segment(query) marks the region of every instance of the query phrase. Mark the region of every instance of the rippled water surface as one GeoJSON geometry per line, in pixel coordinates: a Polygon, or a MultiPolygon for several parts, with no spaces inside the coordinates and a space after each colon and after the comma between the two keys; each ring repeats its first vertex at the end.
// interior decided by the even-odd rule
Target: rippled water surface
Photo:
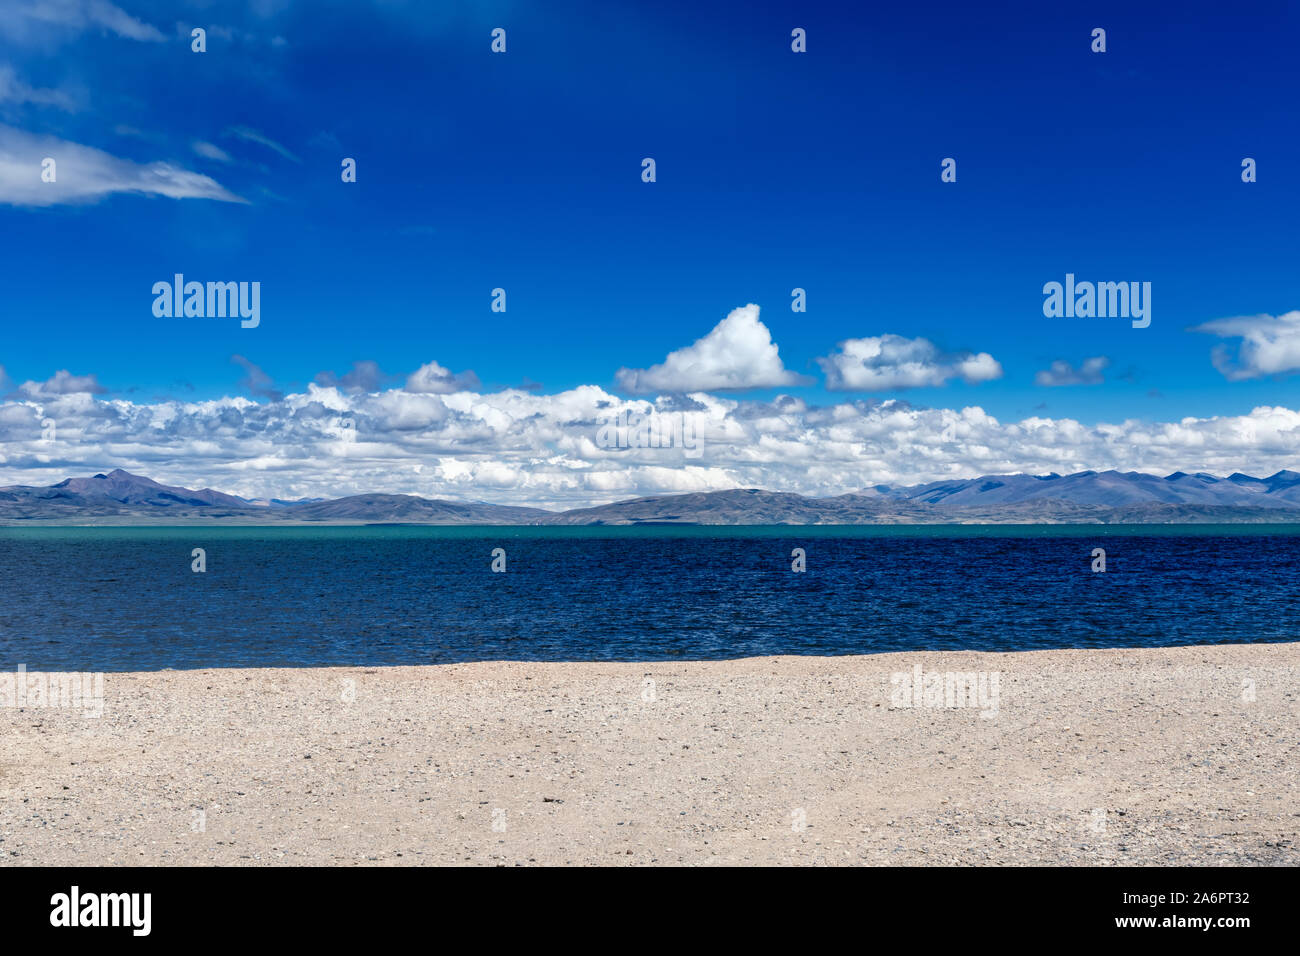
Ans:
{"type": "Polygon", "coordinates": [[[921,528],[258,528],[0,528],[0,668],[126,670],[242,666],[419,664],[482,660],[658,660],[968,648],[990,650],[1295,641],[1300,603],[1300,526],[1171,526],[1005,527],[921,528]],[[791,573],[793,548],[806,549],[807,573],[791,573]],[[1092,573],[1092,549],[1106,549],[1107,573],[1092,573]],[[489,570],[496,547],[506,549],[507,573],[489,570]],[[207,572],[191,571],[193,548],[206,549],[207,572]]]}

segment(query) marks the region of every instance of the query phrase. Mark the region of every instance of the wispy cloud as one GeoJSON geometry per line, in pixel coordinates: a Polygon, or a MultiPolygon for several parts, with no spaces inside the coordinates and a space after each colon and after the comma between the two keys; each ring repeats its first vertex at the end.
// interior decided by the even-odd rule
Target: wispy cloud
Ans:
{"type": "Polygon", "coordinates": [[[203,141],[196,141],[191,144],[194,152],[198,155],[204,158],[224,163],[230,163],[232,160],[228,153],[213,144],[203,141]]]}
{"type": "Polygon", "coordinates": [[[292,162],[301,163],[301,160],[286,148],[258,131],[244,126],[236,126],[226,130],[224,135],[230,136],[267,147],[292,162]]]}
{"type": "Polygon", "coordinates": [[[57,204],[94,202],[116,193],[164,196],[173,199],[194,198],[241,203],[245,201],[209,177],[166,162],[142,164],[113,156],[101,150],[51,137],[35,135],[0,124],[0,203],[21,206],[48,206],[57,204]],[[41,178],[44,158],[55,159],[55,182],[46,182],[41,178]]]}
{"type": "Polygon", "coordinates": [[[74,112],[77,107],[74,98],[67,92],[57,89],[32,87],[20,79],[13,67],[7,64],[0,64],[0,103],[9,103],[19,105],[32,105],[53,107],[68,112],[74,112]]]}
{"type": "Polygon", "coordinates": [[[131,15],[107,0],[6,0],[0,7],[0,32],[15,40],[26,41],[51,30],[76,33],[97,29],[125,38],[145,42],[162,42],[167,38],[157,28],[131,15]]]}
{"type": "Polygon", "coordinates": [[[274,382],[271,376],[266,373],[258,366],[242,355],[236,354],[231,356],[231,361],[244,368],[246,375],[239,381],[239,386],[247,391],[251,396],[267,398],[275,402],[281,401],[284,397],[282,392],[274,388],[274,382]]]}
{"type": "Polygon", "coordinates": [[[632,392],[648,392],[652,391],[685,392],[700,390],[740,390],[797,385],[805,383],[803,377],[785,369],[769,330],[759,319],[759,306],[751,304],[734,310],[707,334],[689,346],[670,352],[663,362],[646,369],[620,368],[616,375],[619,386],[632,392]]]}

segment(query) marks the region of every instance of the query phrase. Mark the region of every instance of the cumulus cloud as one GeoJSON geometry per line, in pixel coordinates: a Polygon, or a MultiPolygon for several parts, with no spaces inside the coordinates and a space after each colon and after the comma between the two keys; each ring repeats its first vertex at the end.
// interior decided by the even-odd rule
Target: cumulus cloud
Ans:
{"type": "Polygon", "coordinates": [[[750,304],[734,310],[705,336],[690,346],[669,353],[664,362],[647,369],[620,368],[615,376],[621,387],[632,392],[668,391],[725,391],[787,386],[804,383],[802,377],[785,369],[769,330],[759,319],[759,306],[750,304]]]}
{"type": "Polygon", "coordinates": [[[1226,339],[1239,339],[1235,356],[1228,345],[1218,345],[1212,351],[1212,363],[1229,381],[1237,381],[1283,374],[1300,370],[1300,311],[1293,311],[1277,316],[1264,314],[1215,320],[1193,327],[1191,331],[1210,333],[1226,339]]]}
{"type": "Polygon", "coordinates": [[[1109,365],[1109,360],[1105,355],[1085,359],[1076,370],[1065,360],[1054,360],[1048,369],[1038,371],[1035,376],[1035,383],[1040,386],[1051,387],[1073,385],[1095,385],[1104,383],[1104,371],[1109,365]]]}
{"type": "Polygon", "coordinates": [[[408,377],[405,384],[405,391],[420,394],[444,394],[481,388],[478,378],[472,370],[455,374],[435,361],[423,365],[408,377]]]}
{"type": "Polygon", "coordinates": [[[64,369],[57,372],[49,379],[43,382],[31,381],[24,382],[18,390],[21,395],[31,398],[39,398],[75,394],[104,394],[107,390],[98,383],[94,375],[77,376],[64,369]]]}
{"type": "MultiPolygon", "coordinates": [[[[879,484],[899,485],[987,474],[1069,472],[1091,469],[1269,474],[1295,465],[1300,439],[1300,410],[1261,406],[1247,414],[1157,422],[1134,420],[1088,424],[1068,418],[1031,417],[1004,423],[980,408],[918,408],[898,400],[850,401],[821,406],[785,394],[770,401],[744,401],[707,393],[629,400],[592,385],[544,395],[511,388],[495,392],[415,393],[396,387],[361,393],[311,383],[305,390],[260,402],[241,396],[204,401],[133,401],[75,391],[66,383],[0,403],[0,459],[8,483],[45,484],[115,466],[190,487],[211,487],[248,497],[334,496],[371,490],[561,508],[645,495],[757,487],[826,497],[879,484]],[[608,424],[633,415],[693,434],[698,455],[680,447],[615,447],[601,437],[608,424]],[[42,441],[41,421],[49,417],[58,423],[58,444],[42,441]],[[342,441],[340,423],[346,419],[353,441],[342,441]]],[[[268,379],[258,378],[258,390],[274,394],[268,379]]]]}
{"type": "Polygon", "coordinates": [[[161,42],[165,40],[164,34],[156,28],[132,16],[108,0],[6,0],[0,15],[0,31],[13,39],[25,41],[51,30],[78,33],[94,29],[128,39],[146,42],[161,42]]]}
{"type": "Polygon", "coordinates": [[[955,378],[974,384],[1000,378],[1003,373],[1001,365],[988,353],[944,353],[924,337],[912,339],[892,334],[847,340],[838,344],[839,351],[816,360],[825,373],[827,389],[839,391],[882,391],[927,386],[940,386],[955,378]]]}
{"type": "Polygon", "coordinates": [[[299,163],[302,161],[286,148],[258,131],[245,126],[236,126],[226,130],[224,135],[255,143],[266,147],[295,163],[299,163]]]}
{"type": "Polygon", "coordinates": [[[114,193],[129,193],[163,196],[176,199],[197,198],[240,203],[246,202],[209,177],[165,162],[142,164],[116,157],[97,149],[47,136],[36,135],[0,124],[0,203],[22,206],[47,206],[60,203],[94,202],[114,193]],[[56,182],[44,182],[42,178],[43,160],[48,157],[55,160],[56,182]]]}

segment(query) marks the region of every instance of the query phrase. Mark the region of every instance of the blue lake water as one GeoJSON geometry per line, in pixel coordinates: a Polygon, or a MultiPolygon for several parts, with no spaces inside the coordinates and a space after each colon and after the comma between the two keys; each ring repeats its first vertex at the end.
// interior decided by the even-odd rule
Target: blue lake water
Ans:
{"type": "Polygon", "coordinates": [[[647,528],[0,528],[0,668],[100,671],[249,666],[391,665],[492,660],[686,660],[784,654],[833,655],[928,649],[1006,650],[1296,641],[1300,590],[1300,526],[1106,526],[647,528]],[[1107,550],[1106,574],[1090,570],[1095,546],[1107,550]],[[806,549],[807,572],[791,572],[793,548],[806,549]],[[206,573],[191,571],[193,548],[206,549],[206,573]],[[506,549],[506,573],[491,572],[492,551],[506,549]]]}

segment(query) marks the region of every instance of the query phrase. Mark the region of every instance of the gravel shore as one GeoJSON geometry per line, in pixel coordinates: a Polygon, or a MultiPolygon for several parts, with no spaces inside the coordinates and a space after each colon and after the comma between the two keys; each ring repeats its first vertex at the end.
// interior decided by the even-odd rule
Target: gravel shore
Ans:
{"type": "Polygon", "coordinates": [[[1129,650],[1075,650],[1016,653],[943,652],[672,663],[483,663],[424,667],[219,670],[105,674],[103,716],[87,717],[80,708],[0,705],[0,864],[116,864],[473,864],[945,864],[1298,864],[1300,853],[1300,643],[1129,650]],[[975,675],[969,699],[959,679],[952,699],[933,689],[949,674],[975,675]],[[907,694],[919,666],[922,693],[907,694]]]}

